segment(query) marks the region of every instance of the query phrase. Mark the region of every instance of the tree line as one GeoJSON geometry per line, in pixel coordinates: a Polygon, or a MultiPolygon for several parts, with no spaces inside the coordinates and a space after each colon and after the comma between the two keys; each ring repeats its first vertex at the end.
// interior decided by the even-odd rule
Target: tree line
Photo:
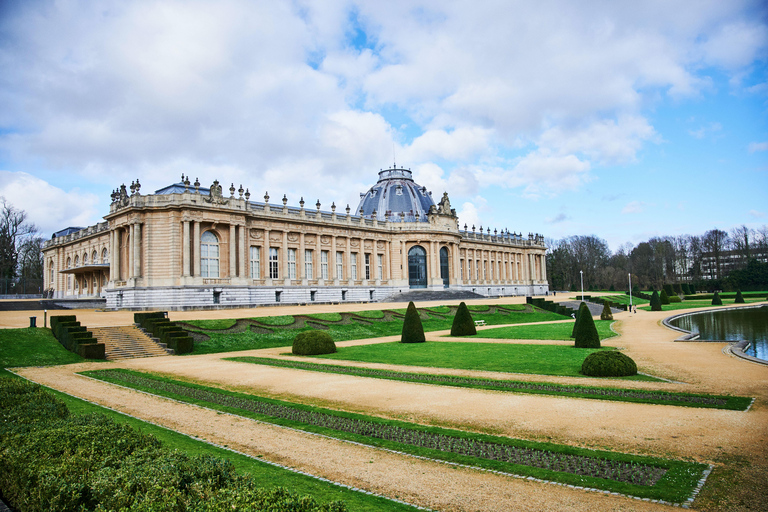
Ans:
{"type": "Polygon", "coordinates": [[[43,271],[44,267],[42,249],[45,240],[38,228],[28,220],[28,216],[26,212],[15,207],[7,201],[4,197],[0,196],[0,294],[39,293],[42,288],[43,271]]]}
{"type": "Polygon", "coordinates": [[[584,289],[606,289],[627,290],[629,273],[632,277],[632,285],[647,289],[652,286],[657,290],[665,284],[684,283],[694,284],[697,290],[765,288],[768,284],[768,225],[755,230],[742,225],[728,232],[718,229],[709,230],[702,235],[687,235],[655,237],[635,245],[628,243],[611,252],[606,241],[594,235],[573,236],[557,240],[546,239],[548,248],[546,256],[548,281],[552,290],[580,290],[582,270],[584,289]]]}

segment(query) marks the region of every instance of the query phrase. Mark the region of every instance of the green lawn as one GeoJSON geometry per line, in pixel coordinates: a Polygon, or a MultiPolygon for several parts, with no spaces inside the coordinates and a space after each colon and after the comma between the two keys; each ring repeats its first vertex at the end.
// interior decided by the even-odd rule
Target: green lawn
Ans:
{"type": "Polygon", "coordinates": [[[338,348],[338,352],[317,357],[328,359],[429,367],[547,375],[582,376],[579,372],[584,359],[595,350],[589,349],[578,349],[572,346],[550,345],[506,344],[460,342],[432,342],[405,344],[396,342],[338,348]]]}
{"type": "MultiPolygon", "coordinates": [[[[560,323],[532,325],[525,325],[502,327],[478,331],[477,335],[469,337],[476,338],[515,339],[546,340],[573,340],[570,336],[573,329],[573,321],[560,323]]],[[[596,327],[601,340],[613,337],[618,335],[609,326],[614,322],[610,320],[595,320],[596,327]]]]}
{"type": "MultiPolygon", "coordinates": [[[[297,319],[292,316],[249,318],[257,323],[242,332],[213,332],[205,329],[220,329],[225,321],[219,320],[215,321],[199,320],[186,322],[195,331],[207,335],[209,339],[195,342],[194,354],[215,353],[285,346],[290,346],[297,333],[313,329],[310,327],[292,328],[297,319]]],[[[306,319],[314,324],[323,326],[335,341],[384,337],[401,334],[403,322],[402,317],[396,316],[388,320],[384,319],[385,313],[381,311],[366,311],[346,314],[349,318],[345,323],[339,313],[303,315],[306,319]]],[[[483,311],[472,311],[474,319],[483,319],[489,325],[515,324],[565,319],[566,317],[542,310],[523,311],[527,306],[521,304],[490,308],[489,306],[477,306],[483,311]]],[[[450,308],[443,306],[419,310],[425,332],[451,329],[453,315],[449,314],[450,308]]],[[[406,310],[389,310],[402,316],[406,310]]]]}
{"type": "Polygon", "coordinates": [[[3,368],[25,366],[42,366],[80,362],[85,361],[81,357],[65,349],[55,338],[49,328],[21,328],[19,329],[0,329],[0,372],[6,373],[3,368]]]}

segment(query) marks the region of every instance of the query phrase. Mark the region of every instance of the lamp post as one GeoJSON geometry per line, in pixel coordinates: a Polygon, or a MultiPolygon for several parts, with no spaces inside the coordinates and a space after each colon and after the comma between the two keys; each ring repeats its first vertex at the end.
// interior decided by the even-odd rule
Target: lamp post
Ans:
{"type": "Polygon", "coordinates": [[[630,314],[632,311],[632,292],[631,277],[631,273],[628,273],[629,287],[630,308],[630,314]]]}
{"type": "Polygon", "coordinates": [[[581,299],[583,303],[584,301],[584,296],[583,277],[583,271],[580,270],[580,274],[581,290],[581,299]]]}

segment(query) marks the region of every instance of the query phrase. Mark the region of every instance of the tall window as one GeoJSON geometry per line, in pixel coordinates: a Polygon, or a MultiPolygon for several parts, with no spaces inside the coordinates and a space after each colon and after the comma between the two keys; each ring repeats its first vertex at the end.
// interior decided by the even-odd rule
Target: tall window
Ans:
{"type": "Polygon", "coordinates": [[[321,276],[323,280],[329,280],[328,265],[328,251],[321,251],[321,276]]]}
{"type": "Polygon", "coordinates": [[[279,266],[278,268],[279,260],[279,253],[277,248],[269,248],[269,277],[272,279],[277,279],[279,276],[279,266]]]}
{"type": "Polygon", "coordinates": [[[487,275],[487,261],[485,260],[483,260],[483,279],[486,280],[487,280],[488,276],[487,275]]]}
{"type": "Polygon", "coordinates": [[[305,279],[314,279],[313,268],[313,260],[312,258],[313,254],[313,250],[305,250],[304,260],[305,272],[305,279]]]}
{"type": "Polygon", "coordinates": [[[67,268],[71,268],[71,259],[69,256],[67,259],[66,266],[67,268]]]}
{"type": "Polygon", "coordinates": [[[341,280],[344,278],[343,271],[343,252],[337,252],[336,255],[336,278],[341,280]]]}
{"type": "Polygon", "coordinates": [[[102,263],[105,264],[109,263],[108,258],[108,251],[105,247],[102,251],[102,263]]]}
{"type": "Polygon", "coordinates": [[[98,254],[96,250],[94,250],[92,254],[92,260],[91,258],[92,264],[97,264],[98,262],[98,254]]]}
{"type": "Polygon", "coordinates": [[[371,277],[370,267],[371,265],[370,257],[371,255],[370,254],[366,253],[365,255],[364,253],[365,273],[365,279],[370,281],[371,277]]]}
{"type": "Polygon", "coordinates": [[[80,265],[80,260],[78,255],[76,255],[74,261],[75,267],[79,267],[80,265]]]}
{"type": "Polygon", "coordinates": [[[469,260],[467,261],[468,265],[468,274],[470,281],[472,278],[472,260],[469,260]]]}
{"type": "Polygon", "coordinates": [[[88,263],[88,255],[89,254],[85,253],[83,255],[83,265],[87,265],[88,263]]]}
{"type": "Polygon", "coordinates": [[[461,260],[460,263],[460,279],[464,280],[464,260],[461,260]]]}
{"type": "Polygon", "coordinates": [[[201,268],[201,276],[214,278],[219,277],[219,248],[218,239],[214,233],[210,231],[206,231],[201,235],[200,244],[201,268]]]}
{"type": "Polygon", "coordinates": [[[296,279],[296,249],[288,249],[288,277],[291,279],[296,279]]]}
{"type": "Polygon", "coordinates": [[[379,254],[378,253],[377,257],[378,275],[377,273],[378,277],[379,280],[383,280],[383,255],[379,254]]]}
{"type": "Polygon", "coordinates": [[[357,280],[357,260],[358,254],[356,253],[351,253],[351,279],[353,280],[357,280]]]}
{"type": "Polygon", "coordinates": [[[252,279],[260,279],[260,247],[252,246],[250,248],[250,275],[252,279]]]}

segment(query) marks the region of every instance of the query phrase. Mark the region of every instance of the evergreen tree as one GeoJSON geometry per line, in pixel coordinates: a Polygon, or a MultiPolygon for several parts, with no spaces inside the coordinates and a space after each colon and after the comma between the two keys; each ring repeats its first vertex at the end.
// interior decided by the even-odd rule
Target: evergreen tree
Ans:
{"type": "Polygon", "coordinates": [[[588,309],[585,303],[585,302],[582,302],[577,310],[575,318],[575,322],[573,326],[572,332],[570,337],[573,338],[575,337],[581,314],[585,307],[586,308],[588,312],[588,309]]]}
{"type": "Polygon", "coordinates": [[[451,329],[451,336],[468,336],[477,334],[476,327],[473,319],[465,303],[466,302],[461,302],[455,315],[451,329]]]}
{"type": "Polygon", "coordinates": [[[667,289],[662,289],[662,290],[659,296],[660,302],[662,305],[666,305],[670,304],[669,295],[666,290],[667,289]]]}
{"type": "Polygon", "coordinates": [[[600,341],[595,324],[590,311],[584,302],[582,303],[576,330],[575,335],[575,348],[600,348],[600,341]]]}
{"type": "Polygon", "coordinates": [[[601,313],[601,320],[613,320],[612,312],[608,301],[604,302],[603,310],[601,313]]]}
{"type": "Polygon", "coordinates": [[[616,291],[615,288],[615,287],[612,283],[609,288],[609,291],[614,292],[612,291],[616,291]]]}
{"type": "Polygon", "coordinates": [[[745,301],[742,295],[742,294],[741,290],[737,290],[737,292],[734,303],[737,304],[741,304],[745,303],[745,301]]]}
{"type": "Polygon", "coordinates": [[[689,286],[688,283],[683,283],[681,286],[683,294],[688,295],[692,294],[689,286]]]}
{"type": "Polygon", "coordinates": [[[715,292],[713,297],[712,300],[711,305],[721,305],[723,304],[718,292],[715,292]]]}
{"type": "Polygon", "coordinates": [[[405,316],[401,338],[401,343],[417,343],[426,341],[421,320],[418,312],[413,302],[410,301],[405,316]]]}
{"type": "Polygon", "coordinates": [[[658,292],[655,291],[654,290],[650,300],[651,311],[660,311],[662,310],[660,298],[658,292]]]}
{"type": "Polygon", "coordinates": [[[663,289],[663,291],[665,291],[667,295],[667,297],[671,296],[674,292],[671,284],[664,284],[663,289]]]}

